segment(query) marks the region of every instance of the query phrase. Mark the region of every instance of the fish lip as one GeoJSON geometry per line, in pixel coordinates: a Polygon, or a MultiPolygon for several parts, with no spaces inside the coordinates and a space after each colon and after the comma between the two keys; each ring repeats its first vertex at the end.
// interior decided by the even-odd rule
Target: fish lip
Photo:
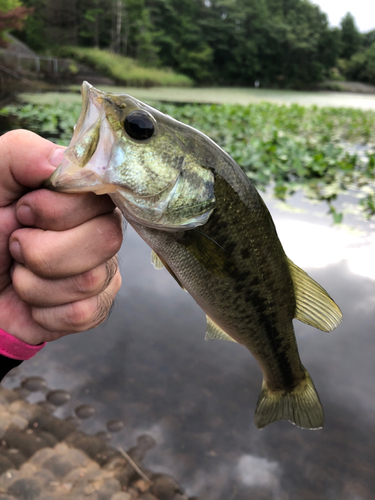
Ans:
{"type": "Polygon", "coordinates": [[[97,107],[102,105],[103,101],[105,98],[102,91],[101,91],[97,89],[87,82],[83,82],[82,87],[85,83],[90,86],[88,87],[90,88],[85,87],[85,92],[87,88],[88,94],[88,100],[89,98],[93,104],[97,107]]]}
{"type": "Polygon", "coordinates": [[[84,81],[81,86],[81,92],[82,100],[81,111],[75,127],[71,142],[72,144],[73,140],[78,140],[90,103],[90,102],[94,104],[97,109],[102,105],[103,99],[103,93],[94,87],[88,82],[84,81]]]}
{"type": "MultiPolygon", "coordinates": [[[[75,147],[90,129],[97,121],[97,127],[100,127],[103,120],[103,100],[104,96],[102,92],[94,88],[89,82],[84,81],[81,87],[82,101],[81,112],[76,124],[72,138],[68,147],[65,151],[63,160],[47,181],[44,181],[43,187],[53,190],[64,192],[100,191],[100,195],[106,188],[103,187],[103,180],[95,170],[85,169],[86,165],[89,164],[96,152],[96,148],[85,163],[77,161],[73,153],[75,147]]],[[[115,187],[112,186],[107,189],[112,192],[115,187]]]]}

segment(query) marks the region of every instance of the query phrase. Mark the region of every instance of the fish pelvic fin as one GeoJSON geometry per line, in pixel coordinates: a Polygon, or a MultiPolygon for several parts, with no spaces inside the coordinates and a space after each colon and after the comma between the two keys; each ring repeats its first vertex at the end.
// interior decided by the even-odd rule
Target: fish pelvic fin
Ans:
{"type": "Polygon", "coordinates": [[[237,342],[234,339],[227,334],[208,316],[206,316],[207,324],[205,339],[206,341],[211,340],[224,340],[233,342],[237,342]]]}
{"type": "Polygon", "coordinates": [[[258,399],[255,415],[255,424],[260,429],[273,422],[279,420],[288,420],[295,425],[303,429],[308,429],[312,430],[321,429],[324,424],[324,412],[318,395],[312,380],[306,369],[305,372],[305,377],[292,391],[271,391],[267,386],[266,382],[263,381],[261,392],[258,399]]]}
{"type": "Polygon", "coordinates": [[[334,330],[340,323],[342,319],[342,315],[341,310],[325,290],[304,271],[288,259],[289,268],[291,273],[295,293],[296,305],[295,318],[309,325],[326,332],[334,330]]]}

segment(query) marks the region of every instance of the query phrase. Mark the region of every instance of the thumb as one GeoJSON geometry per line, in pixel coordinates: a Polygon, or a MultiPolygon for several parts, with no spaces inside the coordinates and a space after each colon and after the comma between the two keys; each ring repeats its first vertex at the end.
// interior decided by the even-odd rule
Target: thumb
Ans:
{"type": "Polygon", "coordinates": [[[0,169],[0,207],[6,206],[16,200],[27,191],[40,187],[43,181],[49,177],[62,160],[64,148],[61,147],[31,132],[24,130],[16,130],[7,133],[0,137],[0,156],[1,160],[0,169]]]}

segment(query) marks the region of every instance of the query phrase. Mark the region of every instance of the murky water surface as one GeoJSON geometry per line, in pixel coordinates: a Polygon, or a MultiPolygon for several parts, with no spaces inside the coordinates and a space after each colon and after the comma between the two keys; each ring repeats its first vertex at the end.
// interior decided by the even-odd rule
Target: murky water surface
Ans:
{"type": "MultiPolygon", "coordinates": [[[[295,326],[301,357],[315,382],[325,410],[326,422],[322,431],[301,430],[284,421],[274,423],[259,432],[254,424],[253,417],[262,377],[256,362],[244,347],[228,342],[204,342],[205,316],[189,295],[181,290],[165,270],[155,271],[150,262],[150,250],[132,229],[128,228],[120,256],[123,284],[110,319],[96,330],[65,338],[48,346],[31,361],[23,363],[18,374],[5,380],[5,386],[14,387],[25,377],[41,376],[47,381],[48,391],[62,389],[71,395],[54,413],[64,418],[76,415],[82,422],[80,429],[92,433],[113,433],[111,444],[125,448],[133,445],[137,436],[146,433],[156,438],[157,445],[148,455],[145,465],[152,470],[171,473],[188,493],[205,500],[296,499],[329,499],[336,500],[373,499],[375,488],[374,460],[375,456],[375,231],[369,222],[346,219],[355,229],[334,229],[323,205],[307,205],[298,195],[292,203],[305,211],[285,211],[267,197],[280,237],[289,256],[325,287],[341,307],[344,317],[343,325],[328,335],[296,321],[295,326]],[[85,421],[80,413],[81,404],[95,409],[85,421]]],[[[29,401],[45,399],[42,386],[39,392],[30,392],[29,401]]],[[[29,384],[38,386],[38,379],[29,384]]]]}
{"type": "MultiPolygon", "coordinates": [[[[280,104],[290,104],[294,103],[305,106],[314,105],[320,106],[349,107],[375,111],[375,95],[366,94],[324,91],[300,91],[245,88],[203,88],[153,87],[149,88],[101,86],[101,90],[113,92],[125,92],[143,101],[151,103],[157,101],[191,103],[200,103],[237,104],[246,105],[265,101],[280,104]]],[[[79,86],[71,86],[72,91],[76,89],[76,93],[55,92],[37,93],[25,93],[20,95],[25,101],[36,103],[81,103],[81,97],[79,93],[79,86]]]]}

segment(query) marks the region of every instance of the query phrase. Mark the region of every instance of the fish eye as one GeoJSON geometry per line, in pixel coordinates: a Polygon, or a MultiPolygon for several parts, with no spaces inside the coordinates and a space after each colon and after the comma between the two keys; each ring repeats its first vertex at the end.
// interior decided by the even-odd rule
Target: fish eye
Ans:
{"type": "Polygon", "coordinates": [[[125,118],[124,125],[125,129],[127,133],[131,138],[139,140],[144,140],[149,138],[153,135],[154,131],[154,124],[147,112],[141,111],[133,111],[125,118]]]}

